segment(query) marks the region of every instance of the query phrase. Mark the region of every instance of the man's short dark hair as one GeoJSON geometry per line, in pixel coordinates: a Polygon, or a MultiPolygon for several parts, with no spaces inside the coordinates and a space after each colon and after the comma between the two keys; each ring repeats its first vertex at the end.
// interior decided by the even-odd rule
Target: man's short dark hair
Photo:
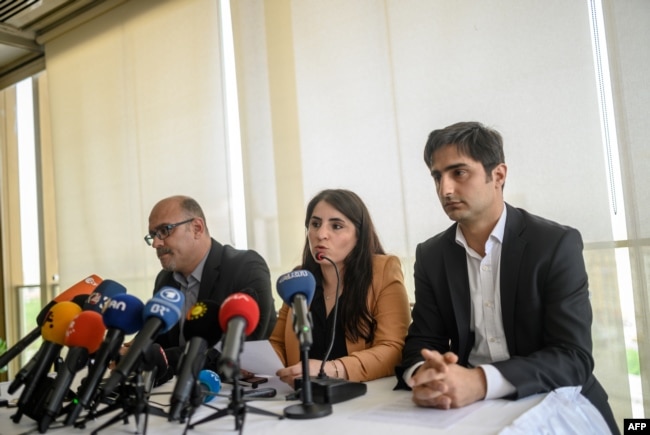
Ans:
{"type": "Polygon", "coordinates": [[[460,153],[468,156],[482,164],[486,173],[489,177],[492,171],[499,163],[505,163],[505,159],[503,149],[503,142],[501,134],[496,130],[489,128],[478,122],[459,122],[441,129],[435,130],[430,133],[424,151],[424,160],[430,170],[433,164],[433,156],[434,152],[443,147],[448,145],[452,145],[456,147],[460,153]]]}

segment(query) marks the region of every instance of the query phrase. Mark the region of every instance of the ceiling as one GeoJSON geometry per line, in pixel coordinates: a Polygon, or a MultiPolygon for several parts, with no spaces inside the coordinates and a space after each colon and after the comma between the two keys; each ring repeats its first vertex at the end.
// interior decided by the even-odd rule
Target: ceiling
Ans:
{"type": "Polygon", "coordinates": [[[44,69],[45,65],[43,44],[54,37],[99,15],[128,0],[0,0],[0,90],[44,69]]]}

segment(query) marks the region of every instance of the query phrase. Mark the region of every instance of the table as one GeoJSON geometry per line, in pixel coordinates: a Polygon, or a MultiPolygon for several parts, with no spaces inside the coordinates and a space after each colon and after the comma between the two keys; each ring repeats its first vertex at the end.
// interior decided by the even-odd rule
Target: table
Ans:
{"type": "MultiPolygon", "coordinates": [[[[367,383],[368,390],[365,395],[345,402],[334,404],[332,414],[319,418],[300,420],[273,417],[254,413],[249,410],[244,416],[243,435],[278,434],[286,435],[297,434],[323,435],[355,433],[366,435],[397,434],[407,429],[409,435],[455,433],[519,435],[559,433],[574,433],[605,434],[609,433],[604,420],[597,411],[579,392],[579,387],[568,387],[546,394],[535,395],[515,401],[499,400],[482,401],[461,409],[445,410],[419,408],[412,404],[410,391],[394,391],[395,378],[385,378],[367,383]]],[[[25,415],[17,425],[10,418],[16,409],[0,408],[0,435],[12,435],[38,433],[36,422],[25,415]]],[[[228,415],[188,430],[187,434],[236,434],[234,416],[228,415]]],[[[171,423],[164,417],[152,415],[148,418],[147,434],[182,434],[186,426],[176,421],[171,423]]],[[[281,415],[285,407],[302,402],[286,400],[283,393],[272,399],[263,399],[252,401],[247,405],[281,415]]],[[[70,427],[60,428],[58,422],[53,422],[47,433],[90,433],[119,411],[115,411],[87,424],[86,430],[70,427]]],[[[128,425],[120,421],[102,430],[99,434],[137,434],[134,416],[130,416],[128,425]]],[[[149,404],[167,405],[174,382],[172,381],[154,391],[149,404]]],[[[225,387],[223,397],[217,397],[210,404],[219,408],[226,408],[230,402],[229,388],[225,387]]],[[[200,405],[190,421],[195,422],[204,417],[212,415],[217,411],[200,405]]],[[[7,398],[5,385],[0,386],[3,398],[7,398]]]]}

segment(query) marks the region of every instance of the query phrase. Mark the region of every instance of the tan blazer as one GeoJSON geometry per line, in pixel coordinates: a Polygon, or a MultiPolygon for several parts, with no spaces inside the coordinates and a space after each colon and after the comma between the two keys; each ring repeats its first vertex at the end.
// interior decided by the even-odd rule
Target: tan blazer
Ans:
{"type": "MultiPolygon", "coordinates": [[[[373,259],[373,281],[368,293],[368,308],[376,323],[374,342],[368,343],[362,339],[356,342],[346,341],[348,355],[338,360],[344,365],[350,381],[367,381],[393,375],[395,366],[400,364],[406,333],[411,320],[409,302],[400,262],[396,256],[388,255],[375,255],[373,259]]],[[[285,367],[300,363],[300,345],[293,328],[293,313],[290,306],[284,303],[280,310],[277,322],[269,340],[285,367]]]]}

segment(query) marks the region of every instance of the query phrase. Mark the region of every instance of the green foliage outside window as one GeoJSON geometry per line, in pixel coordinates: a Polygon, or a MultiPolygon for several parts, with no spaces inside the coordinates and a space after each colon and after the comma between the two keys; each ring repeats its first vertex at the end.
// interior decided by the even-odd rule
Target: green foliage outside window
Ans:
{"type": "MultiPolygon", "coordinates": [[[[7,345],[5,340],[1,338],[0,339],[0,355],[4,354],[7,350],[7,345]]],[[[6,366],[0,368],[0,373],[3,373],[7,371],[7,367],[6,366]]]]}
{"type": "Polygon", "coordinates": [[[630,349],[629,347],[626,351],[627,355],[627,359],[628,373],[635,375],[640,375],[640,365],[639,361],[638,352],[636,349],[630,349]]]}

